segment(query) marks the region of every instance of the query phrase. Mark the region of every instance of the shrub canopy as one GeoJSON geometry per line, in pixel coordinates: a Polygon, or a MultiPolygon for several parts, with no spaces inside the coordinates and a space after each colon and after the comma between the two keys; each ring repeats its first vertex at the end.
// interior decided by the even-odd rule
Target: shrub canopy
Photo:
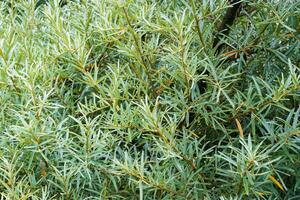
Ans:
{"type": "Polygon", "coordinates": [[[300,194],[300,107],[299,39],[300,1],[294,0],[279,1],[275,0],[244,1],[228,35],[220,38],[223,48],[218,54],[213,46],[217,31],[228,6],[227,0],[207,0],[199,1],[141,0],[117,1],[93,0],[71,1],[63,6],[56,0],[36,6],[37,0],[0,1],[0,172],[0,199],[212,199],[298,199],[300,194]]]}

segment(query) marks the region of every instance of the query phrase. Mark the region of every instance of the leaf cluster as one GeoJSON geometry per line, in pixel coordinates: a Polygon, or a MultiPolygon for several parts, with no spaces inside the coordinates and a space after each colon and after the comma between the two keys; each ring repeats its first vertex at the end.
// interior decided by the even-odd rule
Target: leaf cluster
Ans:
{"type": "Polygon", "coordinates": [[[222,52],[216,54],[213,42],[228,5],[226,0],[181,1],[159,0],[112,1],[100,0],[69,1],[64,7],[56,0],[36,6],[37,0],[12,0],[0,2],[0,193],[1,199],[216,199],[298,199],[300,195],[300,107],[299,38],[300,2],[296,0],[283,1],[267,0],[250,1],[245,0],[229,34],[221,38],[222,52]],[[199,82],[206,82],[206,88],[200,87],[199,82]]]}

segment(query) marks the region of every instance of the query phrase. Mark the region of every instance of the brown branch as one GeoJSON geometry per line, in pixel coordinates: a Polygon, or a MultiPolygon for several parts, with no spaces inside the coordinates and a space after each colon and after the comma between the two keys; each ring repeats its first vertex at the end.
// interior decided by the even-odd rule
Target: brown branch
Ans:
{"type": "Polygon", "coordinates": [[[223,44],[219,44],[220,41],[223,36],[228,36],[230,32],[230,26],[232,26],[235,20],[238,15],[242,4],[240,0],[229,0],[229,3],[231,7],[228,8],[224,17],[221,23],[218,28],[216,37],[215,38],[213,42],[213,47],[217,47],[216,52],[218,54],[223,46],[223,44]]]}

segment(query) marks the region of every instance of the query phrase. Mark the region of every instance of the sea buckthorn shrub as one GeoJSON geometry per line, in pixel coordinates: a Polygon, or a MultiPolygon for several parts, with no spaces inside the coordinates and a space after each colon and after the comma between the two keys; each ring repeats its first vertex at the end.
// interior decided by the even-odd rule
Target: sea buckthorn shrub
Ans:
{"type": "Polygon", "coordinates": [[[213,44],[219,26],[229,5],[227,0],[125,0],[99,0],[65,1],[63,5],[57,0],[46,1],[28,0],[7,0],[0,3],[0,198],[9,200],[28,199],[182,199],[300,199],[300,189],[300,98],[299,48],[300,28],[300,2],[296,0],[279,1],[273,0],[243,1],[229,33],[221,35],[219,43],[223,48],[218,52],[213,44]]]}

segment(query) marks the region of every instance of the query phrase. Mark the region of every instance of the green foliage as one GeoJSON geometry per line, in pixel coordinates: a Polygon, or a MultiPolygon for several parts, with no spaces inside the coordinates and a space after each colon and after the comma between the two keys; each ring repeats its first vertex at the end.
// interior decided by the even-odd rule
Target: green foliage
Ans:
{"type": "Polygon", "coordinates": [[[116,1],[95,0],[71,1],[62,8],[57,0],[36,7],[37,0],[20,1],[12,0],[0,2],[0,146],[0,199],[205,199],[300,199],[300,106],[299,40],[300,2],[296,0],[278,1],[273,0],[245,1],[229,35],[221,40],[226,44],[221,54],[217,55],[212,45],[217,28],[228,5],[226,0],[181,1],[155,0],[116,1]],[[207,85],[206,91],[199,87],[199,81],[205,81],[207,85]],[[242,128],[237,128],[239,122],[242,128]]]}

